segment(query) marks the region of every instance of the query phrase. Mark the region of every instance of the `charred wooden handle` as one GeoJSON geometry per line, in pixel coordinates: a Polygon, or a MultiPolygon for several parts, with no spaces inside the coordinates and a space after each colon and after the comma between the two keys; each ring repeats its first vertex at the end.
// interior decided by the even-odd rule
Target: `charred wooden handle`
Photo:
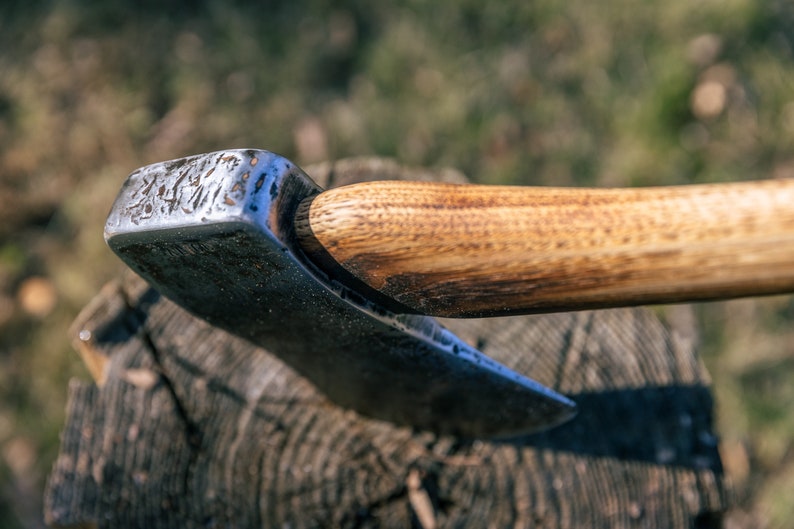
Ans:
{"type": "Polygon", "coordinates": [[[299,240],[307,255],[325,269],[338,267],[375,290],[414,311],[435,316],[460,317],[530,313],[727,298],[794,292],[794,179],[739,183],[627,189],[579,189],[464,185],[395,181],[363,183],[326,191],[302,204],[295,219],[299,240]]]}

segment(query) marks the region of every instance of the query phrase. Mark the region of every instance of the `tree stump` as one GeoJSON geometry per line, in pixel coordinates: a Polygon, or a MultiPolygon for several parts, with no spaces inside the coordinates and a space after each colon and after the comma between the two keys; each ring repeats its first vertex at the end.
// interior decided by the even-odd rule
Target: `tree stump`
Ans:
{"type": "MultiPolygon", "coordinates": [[[[466,440],[420,432],[363,417],[334,405],[275,355],[192,317],[131,274],[103,289],[74,324],[75,341],[96,382],[71,382],[60,454],[48,481],[45,500],[47,523],[60,527],[116,527],[178,528],[191,527],[365,527],[718,528],[731,497],[721,469],[713,423],[713,404],[706,373],[696,357],[694,332],[665,325],[652,310],[637,308],[480,320],[444,320],[446,326],[493,358],[575,399],[581,411],[573,421],[548,432],[504,441],[466,440]]],[[[373,178],[462,180],[458,173],[408,170],[389,162],[375,159],[346,161],[307,169],[320,185],[336,185],[373,178]]]]}

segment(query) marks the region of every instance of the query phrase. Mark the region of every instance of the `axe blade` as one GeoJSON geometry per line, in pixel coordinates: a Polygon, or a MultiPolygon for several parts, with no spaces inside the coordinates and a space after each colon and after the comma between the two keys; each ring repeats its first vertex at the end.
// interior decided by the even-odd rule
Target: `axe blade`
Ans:
{"type": "Polygon", "coordinates": [[[300,201],[323,191],[292,162],[264,150],[234,150],[200,155],[151,165],[130,174],[112,208],[105,228],[105,240],[118,256],[168,298],[212,324],[247,339],[273,353],[311,381],[335,403],[371,417],[434,432],[469,437],[504,437],[529,433],[560,424],[575,414],[575,403],[540,384],[506,368],[459,339],[431,317],[393,313],[328,278],[305,259],[297,244],[292,219],[300,201]]]}

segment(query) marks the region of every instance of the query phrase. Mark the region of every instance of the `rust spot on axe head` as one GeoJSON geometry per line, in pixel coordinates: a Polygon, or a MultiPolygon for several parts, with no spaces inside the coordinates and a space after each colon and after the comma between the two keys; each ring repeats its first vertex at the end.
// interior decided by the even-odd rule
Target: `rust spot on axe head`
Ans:
{"type": "Polygon", "coordinates": [[[165,295],[199,317],[251,341],[283,359],[338,404],[371,417],[440,433],[471,437],[502,437],[524,434],[559,424],[573,415],[575,407],[571,401],[536,382],[510,370],[466,344],[430,317],[393,313],[329,279],[302,256],[294,237],[293,216],[300,201],[323,191],[293,163],[268,151],[238,150],[206,154],[144,167],[130,175],[114,204],[106,224],[105,237],[111,248],[131,267],[165,295]]]}

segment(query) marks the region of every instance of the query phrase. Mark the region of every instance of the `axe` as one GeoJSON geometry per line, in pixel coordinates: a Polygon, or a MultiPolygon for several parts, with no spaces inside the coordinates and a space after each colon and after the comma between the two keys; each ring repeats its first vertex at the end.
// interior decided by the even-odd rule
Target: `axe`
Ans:
{"type": "Polygon", "coordinates": [[[788,180],[639,190],[588,190],[435,184],[412,182],[375,182],[324,191],[293,163],[265,150],[233,150],[200,155],[146,166],[129,175],[107,218],[105,237],[110,247],[132,268],[166,296],[196,315],[273,352],[311,381],[333,401],[368,416],[431,431],[467,437],[505,437],[529,433],[559,424],[575,414],[573,401],[497,363],[451,333],[430,316],[500,315],[767,294],[794,291],[794,185],[788,180]]]}

